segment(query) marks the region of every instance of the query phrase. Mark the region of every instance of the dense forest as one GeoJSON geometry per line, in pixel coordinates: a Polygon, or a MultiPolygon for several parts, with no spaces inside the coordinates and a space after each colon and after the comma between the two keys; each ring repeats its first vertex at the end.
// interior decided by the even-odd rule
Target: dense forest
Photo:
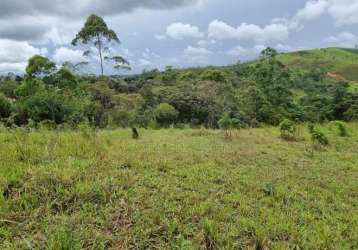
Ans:
{"type": "MultiPolygon", "coordinates": [[[[10,74],[0,78],[0,120],[6,127],[21,126],[37,127],[42,125],[49,126],[75,127],[82,123],[101,128],[110,127],[127,127],[132,126],[157,128],[164,127],[204,126],[208,128],[230,127],[232,128],[257,127],[263,124],[277,125],[284,119],[300,122],[321,122],[335,120],[343,120],[350,121],[358,119],[358,93],[352,90],[350,82],[329,72],[329,64],[323,62],[319,56],[305,51],[284,55],[279,54],[272,48],[265,49],[257,60],[223,67],[213,67],[178,69],[168,66],[164,71],[154,70],[146,71],[139,75],[104,76],[104,60],[112,61],[114,68],[129,68],[129,64],[123,57],[107,55],[111,44],[120,42],[117,36],[101,18],[92,14],[87,20],[83,28],[73,41],[73,45],[83,44],[89,48],[84,54],[96,53],[100,56],[101,76],[80,73],[81,64],[75,65],[67,63],[59,67],[49,59],[39,55],[29,58],[26,74],[21,76],[10,74]],[[300,55],[302,59],[298,65],[294,55],[300,55]],[[320,62],[321,68],[316,66],[320,62]]],[[[331,58],[331,62],[339,62],[338,58],[348,61],[354,59],[340,56],[337,49],[332,50],[339,56],[331,58]]],[[[326,49],[321,54],[327,58],[332,49],[326,49]]],[[[356,57],[355,49],[344,52],[356,57]]]]}

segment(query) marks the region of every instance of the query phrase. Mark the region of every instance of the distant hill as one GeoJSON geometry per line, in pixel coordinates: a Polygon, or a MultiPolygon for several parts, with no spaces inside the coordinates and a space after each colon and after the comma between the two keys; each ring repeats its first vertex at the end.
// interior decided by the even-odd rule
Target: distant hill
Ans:
{"type": "Polygon", "coordinates": [[[315,49],[282,54],[279,55],[279,60],[291,68],[299,70],[306,71],[311,70],[317,68],[321,68],[326,71],[329,76],[338,80],[345,80],[354,82],[358,82],[358,49],[332,48],[324,48],[322,49],[315,49]]]}

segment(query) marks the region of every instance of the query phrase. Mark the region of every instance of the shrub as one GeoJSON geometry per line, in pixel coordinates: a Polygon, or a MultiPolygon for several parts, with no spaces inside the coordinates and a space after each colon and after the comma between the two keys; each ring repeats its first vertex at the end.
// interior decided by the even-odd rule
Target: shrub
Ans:
{"type": "Polygon", "coordinates": [[[346,127],[345,123],[344,123],[340,121],[335,121],[334,124],[337,125],[338,130],[339,134],[339,136],[344,137],[350,136],[349,135],[349,134],[346,127]]]}
{"type": "Polygon", "coordinates": [[[343,115],[344,115],[344,119],[348,121],[358,121],[358,104],[352,104],[348,109],[343,115]]]}
{"type": "Polygon", "coordinates": [[[224,113],[224,114],[220,120],[218,122],[219,127],[222,129],[230,129],[232,124],[231,123],[231,119],[228,113],[224,113]]]}
{"type": "Polygon", "coordinates": [[[327,146],[329,143],[329,141],[325,134],[321,131],[320,131],[312,124],[310,124],[309,127],[309,131],[311,135],[311,139],[314,144],[317,145],[327,146]]]}
{"type": "Polygon", "coordinates": [[[8,118],[10,116],[12,107],[11,103],[4,95],[0,93],[0,118],[8,118]]]}
{"type": "Polygon", "coordinates": [[[4,93],[4,95],[10,98],[15,98],[16,96],[15,92],[18,87],[18,83],[17,82],[12,80],[7,80],[9,81],[4,81],[0,83],[0,92],[4,93]]]}
{"type": "Polygon", "coordinates": [[[292,121],[288,119],[286,119],[282,121],[279,126],[281,134],[281,138],[285,139],[286,140],[292,140],[296,139],[297,128],[296,124],[292,121]]]}
{"type": "Polygon", "coordinates": [[[224,82],[226,81],[226,77],[225,73],[219,70],[206,70],[208,71],[204,71],[201,75],[201,79],[204,80],[206,80],[218,82],[224,82]]]}
{"type": "Polygon", "coordinates": [[[222,117],[218,122],[219,127],[222,129],[228,130],[229,129],[238,129],[242,127],[242,123],[240,119],[236,118],[231,118],[229,114],[228,113],[224,113],[222,117]]]}
{"type": "Polygon", "coordinates": [[[167,103],[160,103],[156,108],[154,112],[155,113],[155,117],[157,121],[160,125],[167,126],[175,122],[175,121],[178,116],[178,112],[174,107],[167,103]]]}

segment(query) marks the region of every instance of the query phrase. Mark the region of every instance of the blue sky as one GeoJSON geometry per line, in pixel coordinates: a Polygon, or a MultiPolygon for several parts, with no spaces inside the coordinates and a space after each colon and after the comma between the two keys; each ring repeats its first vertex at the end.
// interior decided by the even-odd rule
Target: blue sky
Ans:
{"type": "MultiPolygon", "coordinates": [[[[274,47],[280,51],[289,51],[331,46],[354,47],[358,42],[358,0],[241,0],[73,0],[26,0],[0,0],[1,7],[0,12],[0,73],[13,72],[23,72],[27,59],[35,54],[41,54],[50,58],[60,65],[65,61],[78,62],[84,60],[81,49],[71,46],[70,42],[81,27],[89,14],[93,13],[103,16],[109,26],[117,32],[122,44],[113,48],[113,52],[127,58],[131,63],[133,73],[138,73],[144,69],[163,68],[168,65],[179,67],[228,64],[255,58],[261,50],[267,46],[274,47]]],[[[83,70],[89,73],[99,73],[94,57],[92,65],[83,70]]],[[[115,73],[107,67],[106,73],[115,73]]]]}

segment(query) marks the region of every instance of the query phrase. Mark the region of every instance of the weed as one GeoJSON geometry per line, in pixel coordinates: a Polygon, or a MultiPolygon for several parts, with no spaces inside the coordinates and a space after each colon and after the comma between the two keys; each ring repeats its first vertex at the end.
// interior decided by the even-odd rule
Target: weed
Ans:
{"type": "Polygon", "coordinates": [[[281,134],[281,138],[287,140],[296,140],[297,138],[297,130],[298,132],[297,126],[294,122],[288,119],[286,119],[282,121],[279,126],[281,134]]]}
{"type": "Polygon", "coordinates": [[[333,124],[337,126],[338,130],[338,135],[342,137],[346,137],[350,135],[349,134],[346,126],[344,122],[340,121],[334,121],[333,124]]]}
{"type": "Polygon", "coordinates": [[[46,247],[47,249],[70,250],[78,250],[82,249],[81,243],[79,239],[75,233],[74,232],[67,229],[60,229],[52,235],[49,239],[46,247]]]}
{"type": "Polygon", "coordinates": [[[268,196],[273,196],[274,194],[274,187],[272,183],[266,183],[262,189],[264,193],[268,196]]]}
{"type": "Polygon", "coordinates": [[[326,135],[321,131],[316,128],[313,124],[309,124],[309,130],[313,144],[316,147],[325,146],[329,145],[329,141],[326,135]]]}

